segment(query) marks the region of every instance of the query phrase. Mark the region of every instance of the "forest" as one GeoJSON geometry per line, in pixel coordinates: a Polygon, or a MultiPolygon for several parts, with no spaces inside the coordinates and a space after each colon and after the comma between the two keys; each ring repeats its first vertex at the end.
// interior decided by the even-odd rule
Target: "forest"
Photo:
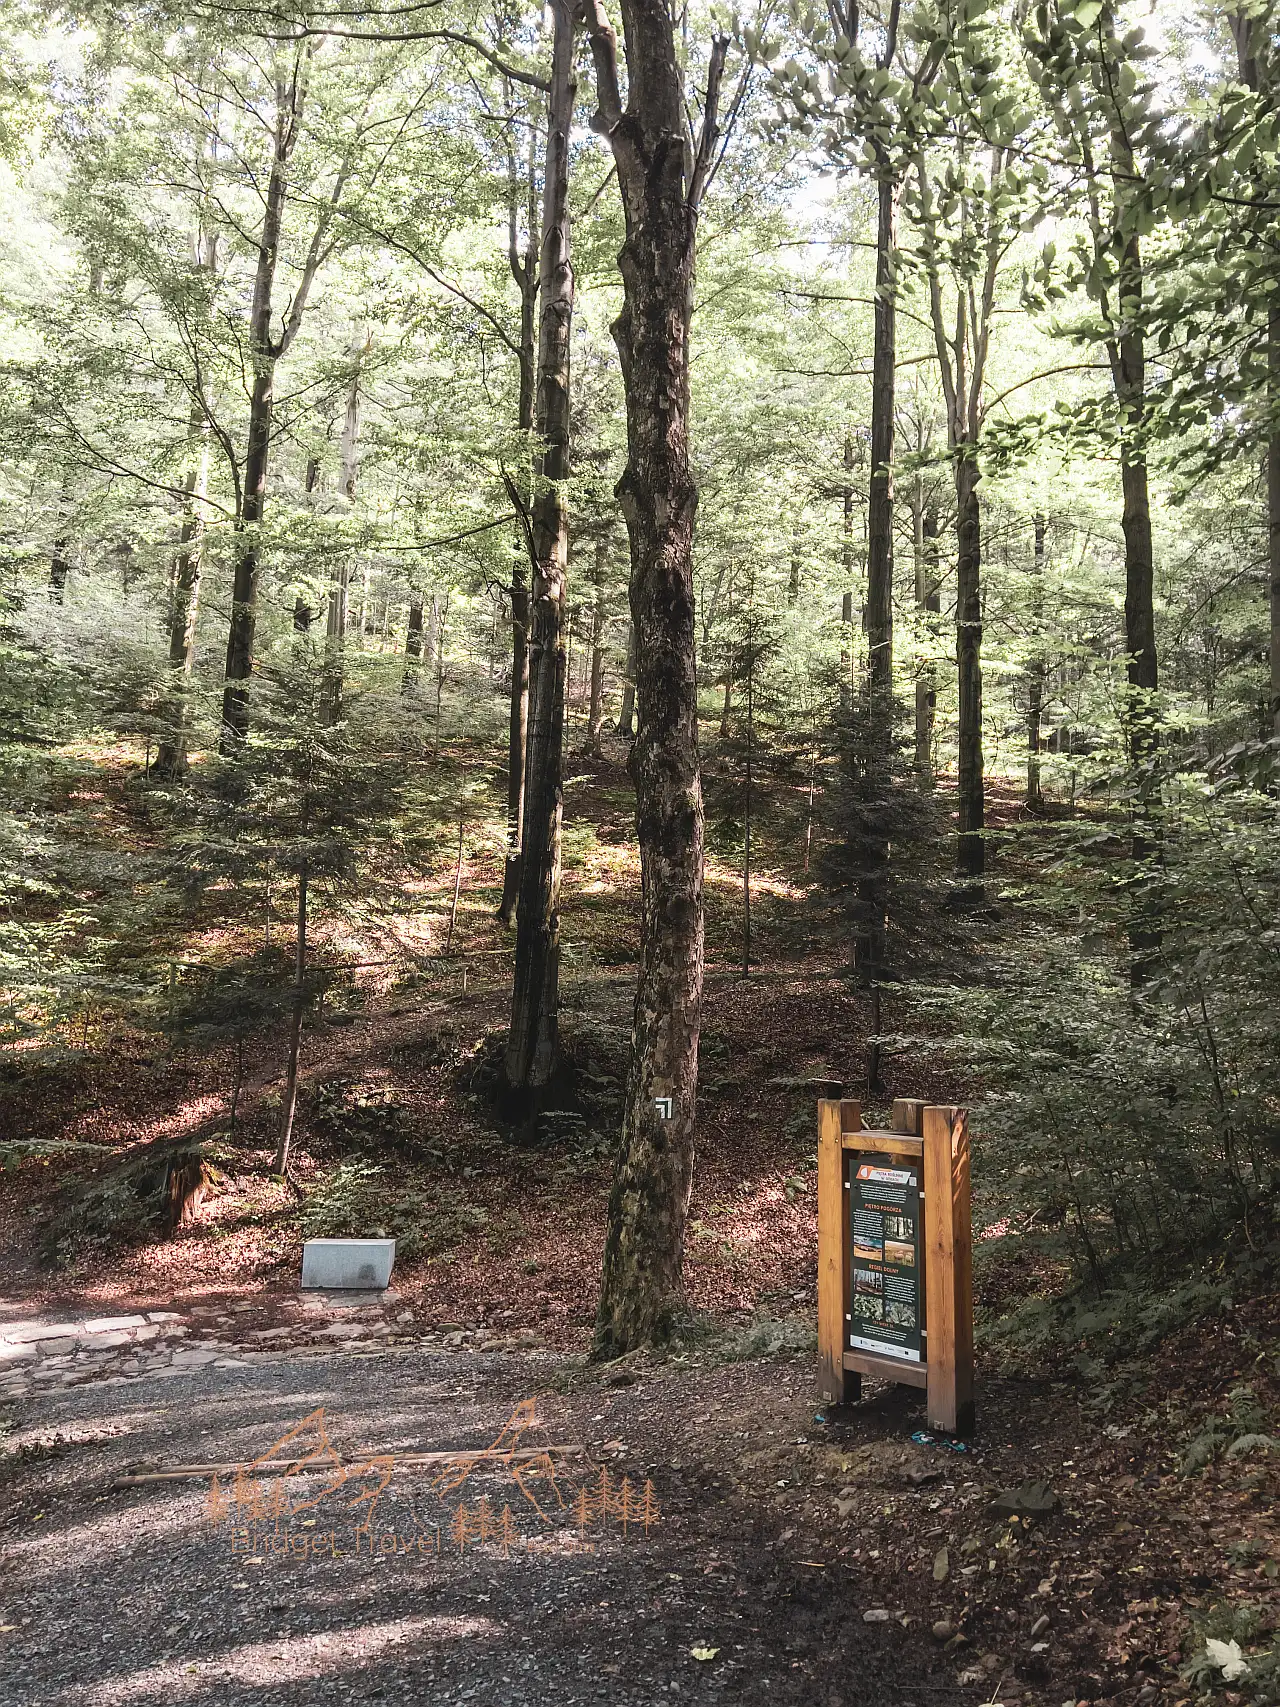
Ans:
{"type": "MultiPolygon", "coordinates": [[[[299,1703],[325,1669],[286,1642],[187,1687],[172,1632],[137,1633],[134,1658],[45,1660],[22,1645],[48,1594],[105,1621],[141,1589],[123,1549],[102,1582],[33,1548],[34,1457],[149,1429],[129,1380],[170,1395],[154,1461],[230,1459],[228,1428],[287,1421],[243,1384],[311,1356],[308,1392],[368,1437],[361,1382],[395,1412],[397,1451],[477,1433],[526,1391],[549,1395],[549,1423],[647,1464],[649,1495],[584,1490],[576,1508],[622,1538],[503,1577],[503,1620],[558,1605],[509,1700],[843,1701],[924,1689],[983,1704],[1280,1702],[1280,1574],[1275,1549],[1280,1229],[1280,13],[1265,0],[762,0],[742,14],[704,0],[392,0],[386,7],[277,0],[0,0],[0,320],[0,1536],[15,1541],[14,1700],[252,1698],[268,1682],[299,1703]],[[882,1129],[906,1097],[966,1111],[972,1147],[978,1434],[938,1446],[900,1385],[824,1410],[814,1383],[818,1099],[846,1098],[882,1129]],[[319,1316],[297,1278],[307,1239],[394,1239],[394,1292],[319,1316]],[[638,1617],[655,1584],[697,1574],[725,1603],[638,1617]],[[609,1584],[625,1633],[565,1612],[609,1584]],[[728,1637],[738,1594],[771,1619],[728,1637]]],[[[344,1609],[343,1679],[442,1702],[511,1683],[475,1592],[511,1535],[461,1521],[447,1594],[490,1635],[397,1658],[344,1609]]],[[[68,1534],[85,1486],[60,1462],[68,1534]]],[[[207,1592],[231,1593],[221,1552],[207,1592]]]]}

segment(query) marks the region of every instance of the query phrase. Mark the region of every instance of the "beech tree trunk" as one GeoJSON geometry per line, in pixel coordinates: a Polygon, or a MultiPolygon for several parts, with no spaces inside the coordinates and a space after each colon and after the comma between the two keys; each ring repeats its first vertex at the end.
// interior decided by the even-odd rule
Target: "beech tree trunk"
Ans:
{"type": "Polygon", "coordinates": [[[713,43],[701,134],[686,158],[684,88],[671,13],[663,0],[622,0],[627,59],[627,107],[620,102],[615,35],[599,0],[584,0],[600,106],[593,123],[612,146],[623,203],[626,235],[619,259],[624,303],[613,328],[623,376],[628,432],[628,458],[617,491],[629,532],[640,723],[629,761],[635,787],[642,884],[641,947],[621,1145],[610,1197],[596,1339],[598,1354],[612,1357],[667,1336],[682,1304],[685,1225],[693,1171],[699,1036],[704,968],[703,874],[704,816],[698,745],[695,615],[692,548],[697,496],[689,461],[689,340],[698,207],[714,155],[719,90],[727,42],[713,43]]]}
{"type": "Polygon", "coordinates": [[[606,596],[605,573],[609,542],[608,533],[602,532],[597,542],[595,569],[595,599],[593,611],[590,652],[590,678],[588,716],[588,746],[593,755],[598,757],[602,750],[603,725],[604,721],[603,698],[605,667],[606,596]]]}
{"type": "Polygon", "coordinates": [[[868,509],[867,593],[864,618],[868,649],[868,768],[880,784],[886,784],[892,743],[893,701],[892,665],[893,657],[893,462],[895,429],[896,313],[893,270],[897,220],[897,185],[886,176],[878,183],[878,198],[871,418],[871,463],[868,509]]]}
{"type": "Polygon", "coordinates": [[[415,696],[419,691],[423,644],[423,598],[414,593],[410,598],[406,638],[406,664],[402,684],[402,694],[407,697],[415,696]]]}
{"type": "MultiPolygon", "coordinates": [[[[345,649],[348,618],[350,563],[345,555],[336,568],[331,584],[328,605],[320,713],[322,725],[332,727],[341,720],[345,677],[345,649]]],[[[353,347],[354,365],[347,399],[341,442],[341,489],[349,507],[355,500],[358,470],[360,414],[360,362],[367,345],[353,347]]]]}
{"type": "Polygon", "coordinates": [[[305,857],[299,870],[298,882],[295,958],[295,983],[291,1017],[288,1060],[277,1147],[272,1166],[273,1173],[284,1175],[287,1171],[292,1132],[296,1108],[300,1051],[306,996],[306,950],[308,907],[308,870],[305,857]]]}
{"type": "MultiPolygon", "coordinates": [[[[512,644],[508,745],[507,837],[502,894],[497,914],[509,927],[515,919],[519,891],[530,681],[529,654],[529,538],[522,518],[513,550],[511,596],[512,644]]],[[[517,353],[519,387],[517,425],[523,445],[531,440],[535,411],[536,319],[539,286],[539,225],[536,194],[537,174],[536,125],[531,124],[525,185],[525,240],[522,254],[518,233],[519,199],[515,156],[510,157],[509,200],[509,267],[520,294],[520,326],[517,353]]],[[[527,509],[532,497],[526,487],[513,493],[520,507],[527,509]]]]}
{"type": "Polygon", "coordinates": [[[190,679],[194,661],[196,624],[202,566],[204,526],[203,504],[207,490],[209,453],[208,440],[209,425],[205,411],[198,402],[192,406],[189,422],[188,441],[192,461],[183,480],[182,519],[174,568],[169,623],[169,658],[171,685],[168,714],[170,730],[159,743],[151,773],[161,780],[174,781],[186,774],[190,679]]]}
{"type": "Polygon", "coordinates": [[[253,374],[246,450],[233,529],[234,540],[232,605],[227,644],[220,749],[224,757],[234,757],[248,737],[248,684],[252,673],[261,551],[259,531],[264,516],[267,472],[274,413],[274,382],[277,365],[296,337],[323,254],[325,237],[341,199],[350,163],[339,168],[330,200],[322,206],[281,332],[273,336],[273,305],[290,165],[302,126],[312,42],[295,47],[291,70],[277,72],[272,159],[265,192],[263,221],[259,236],[247,342],[253,374]]]}
{"type": "MultiPolygon", "coordinates": [[[[1280,317],[1280,298],[1274,292],[1268,307],[1266,346],[1268,373],[1267,401],[1271,425],[1266,452],[1266,495],[1268,546],[1269,676],[1264,730],[1267,734],[1280,735],[1280,424],[1280,317]]],[[[1271,69],[1262,19],[1242,11],[1231,14],[1230,21],[1237,49],[1239,78],[1255,94],[1263,88],[1264,72],[1271,69]]],[[[1272,92],[1273,78],[1266,76],[1268,95],[1272,92]]]]}
{"type": "MultiPolygon", "coordinates": [[[[940,615],[939,526],[936,507],[924,499],[923,482],[917,478],[916,500],[913,509],[915,584],[915,598],[918,610],[927,615],[940,615]]],[[[915,688],[915,770],[920,788],[927,791],[934,788],[933,744],[936,709],[936,667],[930,658],[919,668],[915,688]]]]}
{"type": "Polygon", "coordinates": [[[1035,649],[1028,666],[1027,759],[1026,806],[1033,811],[1040,812],[1044,805],[1041,781],[1041,733],[1046,665],[1042,645],[1046,519],[1042,511],[1034,515],[1033,579],[1031,609],[1035,649]]]}
{"type": "Polygon", "coordinates": [[[563,810],[563,751],[567,662],[564,624],[568,558],[568,498],[570,426],[570,345],[574,295],[568,199],[569,146],[576,92],[573,70],[575,30],[571,0],[551,0],[554,28],[541,246],[537,424],[541,450],[536,468],[533,531],[536,558],[531,611],[529,709],[511,1022],[505,1058],[510,1114],[519,1121],[531,1118],[556,1066],[558,1054],[559,893],[563,810]]]}
{"type": "Polygon", "coordinates": [[[971,445],[961,443],[957,448],[955,483],[957,502],[957,599],[956,612],[958,692],[958,821],[957,868],[962,877],[981,881],[985,871],[985,821],[981,651],[983,636],[981,596],[981,521],[977,467],[971,445]]]}

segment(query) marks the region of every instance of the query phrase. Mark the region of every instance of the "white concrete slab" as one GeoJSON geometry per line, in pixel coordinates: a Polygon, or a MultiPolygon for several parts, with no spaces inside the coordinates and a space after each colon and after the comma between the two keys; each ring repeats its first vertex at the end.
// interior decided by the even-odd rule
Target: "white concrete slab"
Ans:
{"type": "Polygon", "coordinates": [[[396,1241],[392,1239],[314,1239],[304,1243],[301,1286],[305,1289],[354,1290],[384,1290],[389,1284],[395,1257],[396,1241]]]}

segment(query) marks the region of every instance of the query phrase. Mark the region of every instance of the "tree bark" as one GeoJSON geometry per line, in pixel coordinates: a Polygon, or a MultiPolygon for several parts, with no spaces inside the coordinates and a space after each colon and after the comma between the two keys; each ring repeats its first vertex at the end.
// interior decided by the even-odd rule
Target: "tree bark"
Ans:
{"type": "Polygon", "coordinates": [[[536,562],[532,592],[529,711],[511,1021],[504,1061],[511,1115],[522,1122],[532,1117],[558,1058],[559,893],[563,810],[563,751],[567,662],[564,626],[567,577],[570,420],[570,351],[575,282],[571,262],[568,183],[570,137],[576,93],[573,68],[575,31],[571,0],[551,0],[554,31],[544,190],[540,282],[537,427],[541,448],[537,463],[533,527],[536,562]]]}
{"type": "Polygon", "coordinates": [[[727,44],[718,37],[713,46],[701,134],[686,160],[683,80],[671,16],[664,0],[623,0],[628,98],[624,112],[618,86],[616,39],[599,0],[584,0],[600,106],[593,123],[611,142],[623,203],[626,235],[619,259],[624,303],[613,328],[622,370],[628,429],[628,459],[617,490],[631,541],[631,616],[635,627],[641,724],[629,758],[636,794],[642,889],[641,948],[621,1146],[610,1198],[596,1338],[599,1355],[617,1355],[667,1335],[682,1304],[685,1221],[692,1183],[699,1037],[704,966],[703,877],[704,819],[699,757],[692,543],[697,496],[689,461],[689,341],[698,207],[714,155],[719,87],[727,44]]]}
{"type": "MultiPolygon", "coordinates": [[[[918,610],[927,616],[940,614],[939,555],[939,527],[936,507],[925,500],[922,481],[918,477],[913,514],[915,582],[915,598],[918,610]]],[[[919,669],[915,686],[915,769],[920,789],[928,791],[934,788],[933,744],[936,709],[936,668],[931,657],[919,669]]]]}
{"type": "Polygon", "coordinates": [[[169,730],[159,744],[151,773],[163,781],[177,781],[188,769],[187,755],[190,679],[194,661],[196,626],[202,566],[204,527],[203,505],[207,491],[209,455],[207,414],[198,401],[191,408],[187,441],[192,460],[183,482],[182,519],[173,577],[173,595],[170,612],[169,661],[171,676],[169,730]]]}
{"type": "Polygon", "coordinates": [[[1028,664],[1027,758],[1026,805],[1030,811],[1041,812],[1044,805],[1041,778],[1041,733],[1046,665],[1043,649],[1043,615],[1046,519],[1042,511],[1034,515],[1034,535],[1031,609],[1034,650],[1028,664]]]}
{"type": "Polygon", "coordinates": [[[981,514],[977,488],[979,476],[972,443],[957,446],[955,477],[957,504],[957,601],[956,612],[958,691],[958,824],[957,865],[960,876],[981,881],[985,871],[985,821],[981,651],[983,636],[981,596],[981,514]]]}
{"type": "Polygon", "coordinates": [[[887,786],[893,729],[893,608],[893,463],[895,427],[896,325],[894,267],[897,221],[897,185],[885,175],[878,184],[878,196],[871,422],[871,464],[868,509],[867,593],[864,618],[868,645],[868,767],[880,786],[887,786]]]}
{"type": "Polygon", "coordinates": [[[308,871],[305,857],[299,869],[297,908],[295,961],[295,984],[291,1018],[288,1063],[276,1154],[272,1166],[272,1171],[280,1176],[286,1174],[296,1107],[298,1076],[306,991],[306,949],[308,906],[308,871]]]}
{"type": "Polygon", "coordinates": [[[609,542],[608,533],[602,532],[597,542],[595,569],[595,599],[593,611],[590,652],[590,682],[588,716],[588,744],[590,752],[597,757],[601,755],[604,720],[603,695],[605,670],[606,592],[606,567],[609,542]]]}
{"type": "MultiPolygon", "coordinates": [[[[515,918],[519,892],[530,686],[528,561],[530,546],[523,520],[513,550],[511,591],[512,651],[508,743],[507,839],[499,916],[509,927],[515,918]]],[[[518,430],[525,445],[532,436],[535,415],[536,313],[539,290],[539,229],[536,195],[536,128],[532,124],[526,181],[526,227],[524,252],[519,251],[516,167],[512,157],[509,190],[509,267],[520,294],[521,309],[518,350],[518,430]]],[[[515,494],[524,507],[531,499],[527,489],[515,494]]]]}
{"type": "MultiPolygon", "coordinates": [[[[1267,706],[1264,724],[1266,734],[1280,736],[1280,297],[1274,290],[1268,309],[1266,341],[1267,373],[1267,406],[1270,425],[1266,455],[1266,499],[1268,543],[1269,666],[1267,706]]],[[[1262,21],[1246,11],[1231,14],[1230,22],[1236,45],[1240,80],[1255,93],[1262,91],[1265,65],[1270,69],[1268,57],[1259,54],[1259,47],[1265,47],[1262,21]]],[[[1266,78],[1270,95],[1272,78],[1266,78]]]]}
{"type": "MultiPolygon", "coordinates": [[[[344,555],[335,570],[329,593],[320,711],[321,723],[332,728],[341,720],[345,679],[345,650],[348,615],[350,560],[344,555]]],[[[360,417],[360,366],[362,357],[369,346],[356,344],[352,349],[353,367],[348,393],[341,439],[341,489],[348,506],[354,506],[358,472],[360,417]]]]}
{"type": "Polygon", "coordinates": [[[416,696],[419,691],[423,643],[423,598],[415,593],[410,597],[406,638],[406,665],[402,682],[402,694],[406,697],[416,696]]]}

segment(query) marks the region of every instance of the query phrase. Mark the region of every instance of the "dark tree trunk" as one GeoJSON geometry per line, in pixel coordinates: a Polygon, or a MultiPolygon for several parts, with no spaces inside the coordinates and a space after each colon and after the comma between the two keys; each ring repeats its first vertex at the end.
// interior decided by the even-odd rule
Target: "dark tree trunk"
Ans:
{"type": "Polygon", "coordinates": [[[533,533],[536,560],[531,611],[529,712],[511,1022],[504,1062],[512,1116],[523,1121],[532,1115],[556,1065],[558,1054],[559,893],[563,810],[563,750],[567,662],[564,628],[568,548],[567,483],[570,471],[570,347],[575,283],[571,263],[568,189],[569,143],[576,92],[573,71],[575,29],[570,0],[552,0],[554,31],[541,247],[537,425],[542,446],[536,473],[533,533]]]}
{"type": "Polygon", "coordinates": [[[204,522],[202,507],[206,493],[208,468],[208,420],[199,402],[192,407],[188,438],[193,461],[183,481],[183,514],[173,575],[173,594],[170,611],[169,663],[172,687],[169,706],[169,730],[159,744],[151,773],[161,780],[175,781],[186,773],[188,766],[187,752],[190,679],[194,661],[196,626],[201,575],[204,522]]]}
{"type": "Polygon", "coordinates": [[[417,696],[420,685],[420,675],[423,647],[423,601],[421,596],[415,594],[410,597],[406,637],[406,664],[402,684],[402,694],[407,697],[417,696]]]}
{"type": "MultiPolygon", "coordinates": [[[[507,834],[502,895],[497,915],[510,927],[515,918],[519,892],[530,684],[528,563],[530,544],[522,521],[513,552],[511,596],[512,648],[508,744],[507,834]]],[[[518,355],[518,426],[522,443],[527,445],[532,435],[535,411],[536,313],[539,290],[539,226],[537,214],[535,126],[531,126],[530,149],[526,182],[526,230],[523,256],[517,234],[517,187],[514,157],[512,161],[509,208],[509,266],[520,293],[521,309],[518,355]]],[[[526,507],[532,497],[527,488],[515,493],[521,505],[526,507]]]]}
{"type": "MultiPolygon", "coordinates": [[[[939,555],[939,526],[936,508],[925,501],[922,481],[918,480],[913,510],[915,585],[915,598],[918,610],[927,616],[940,614],[939,555]]],[[[933,745],[936,710],[936,668],[931,657],[919,667],[915,688],[915,770],[920,788],[926,791],[934,789],[933,745]]]]}
{"type": "MultiPolygon", "coordinates": [[[[1268,309],[1266,349],[1268,371],[1267,403],[1271,429],[1267,440],[1266,471],[1268,540],[1269,672],[1265,729],[1268,734],[1280,735],[1280,424],[1280,317],[1280,299],[1274,290],[1268,309]]],[[[1267,46],[1262,20],[1243,10],[1229,17],[1236,45],[1240,80],[1256,94],[1263,88],[1265,66],[1271,70],[1270,60],[1258,50],[1267,46]]],[[[1269,75],[1266,79],[1268,95],[1272,93],[1274,78],[1269,75]]]]}
{"type": "Polygon", "coordinates": [[[956,446],[955,480],[957,503],[957,603],[956,608],[958,691],[958,823],[957,866],[961,877],[981,881],[985,871],[985,822],[981,652],[983,636],[981,596],[981,514],[977,488],[979,476],[971,443],[956,446]]]}
{"type": "MultiPolygon", "coordinates": [[[[333,727],[341,720],[345,682],[345,653],[348,613],[350,562],[344,557],[336,569],[330,586],[321,690],[320,719],[324,726],[333,727]]],[[[348,394],[341,444],[341,488],[348,505],[354,505],[357,483],[360,413],[360,361],[363,351],[358,344],[353,352],[355,362],[348,394]]]]}
{"type": "Polygon", "coordinates": [[[295,599],[293,615],[293,628],[296,635],[307,635],[310,631],[314,614],[311,608],[300,593],[295,599]]]}
{"type": "Polygon", "coordinates": [[[853,705],[852,690],[854,671],[853,636],[854,595],[852,585],[855,563],[854,529],[855,515],[855,495],[852,477],[855,464],[853,436],[846,433],[843,449],[845,478],[842,491],[842,519],[841,562],[844,585],[841,604],[841,638],[839,700],[841,710],[847,714],[853,705]]]}
{"type": "Polygon", "coordinates": [[[1041,781],[1041,729],[1046,671],[1046,662],[1043,650],[1043,613],[1046,519],[1042,511],[1034,515],[1034,536],[1031,607],[1034,650],[1028,665],[1027,758],[1026,806],[1038,813],[1044,805],[1041,781]]]}
{"type": "Polygon", "coordinates": [[[1114,383],[1124,431],[1121,448],[1122,526],[1125,544],[1125,642],[1128,659],[1126,692],[1121,706],[1130,761],[1138,772],[1138,785],[1131,815],[1131,849],[1133,876],[1130,893],[1129,939],[1132,979],[1136,985],[1148,980],[1162,943],[1155,881],[1162,843],[1159,809],[1159,784],[1153,770],[1159,744],[1157,693],[1159,682],[1154,616],[1154,569],[1148,474],[1144,451],[1136,436],[1140,431],[1145,389],[1145,349],[1136,317],[1141,307],[1143,276],[1139,243],[1135,236],[1126,246],[1120,266],[1119,291],[1121,332],[1111,350],[1114,383]]]}
{"type": "Polygon", "coordinates": [[[308,869],[304,858],[298,876],[294,995],[291,1017],[288,1062],[276,1153],[272,1166],[274,1174],[284,1175],[287,1171],[296,1105],[300,1051],[306,995],[306,951],[308,908],[308,869]]]}
{"type": "Polygon", "coordinates": [[[71,565],[68,555],[70,541],[64,536],[55,540],[50,559],[49,594],[51,601],[60,604],[64,603],[66,586],[70,575],[71,565]]]}
{"type": "Polygon", "coordinates": [[[629,621],[624,675],[617,733],[625,739],[631,740],[634,735],[636,688],[636,664],[635,625],[629,621]]]}
{"type": "Polygon", "coordinates": [[[611,1356],[665,1337],[682,1303],[685,1223],[693,1173],[699,1035],[704,967],[703,882],[704,819],[699,756],[692,544],[697,495],[688,458],[689,340],[698,205],[714,153],[718,93],[727,43],[713,45],[702,133],[687,170],[684,140],[684,91],[671,14],[663,0],[623,0],[629,95],[624,113],[619,92],[615,38],[599,0],[585,0],[600,106],[593,124],[611,141],[622,196],[626,235],[620,258],[624,305],[614,325],[626,400],[629,455],[617,489],[631,543],[631,598],[641,722],[629,759],[636,795],[642,886],[641,949],[621,1147],[610,1198],[597,1326],[597,1350],[611,1356]]]}
{"type": "Polygon", "coordinates": [[[607,534],[602,533],[597,543],[595,570],[595,600],[593,610],[590,653],[590,680],[588,714],[588,746],[593,755],[598,757],[602,750],[604,714],[603,701],[605,666],[606,594],[605,573],[609,542],[607,534]]]}
{"type": "Polygon", "coordinates": [[[886,781],[892,743],[893,703],[892,663],[893,659],[893,468],[895,417],[896,316],[894,272],[897,214],[897,186],[887,177],[878,184],[878,199],[871,422],[871,466],[868,509],[867,591],[864,617],[868,649],[868,767],[882,786],[886,781]]]}
{"type": "MultiPolygon", "coordinates": [[[[1272,432],[1268,440],[1267,463],[1267,492],[1269,571],[1269,733],[1280,736],[1280,429],[1272,432]]],[[[1273,420],[1280,418],[1280,301],[1273,299],[1268,312],[1268,362],[1269,406],[1273,420]]]]}

